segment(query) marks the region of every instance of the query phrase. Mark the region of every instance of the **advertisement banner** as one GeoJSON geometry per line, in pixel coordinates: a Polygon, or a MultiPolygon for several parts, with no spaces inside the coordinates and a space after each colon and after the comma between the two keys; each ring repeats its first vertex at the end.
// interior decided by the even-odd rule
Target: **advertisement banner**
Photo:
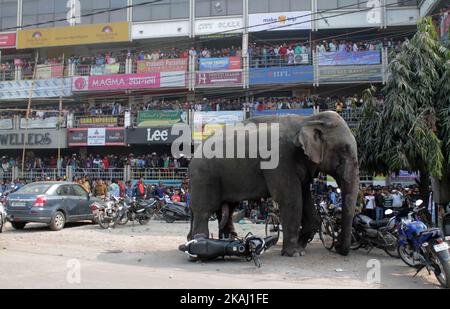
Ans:
{"type": "Polygon", "coordinates": [[[78,127],[117,127],[118,125],[118,117],[83,117],[78,119],[78,127]]]}
{"type": "Polygon", "coordinates": [[[371,65],[349,66],[328,66],[319,68],[319,81],[322,83],[347,82],[358,81],[382,81],[382,69],[381,65],[371,65]]]}
{"type": "Polygon", "coordinates": [[[50,79],[36,80],[35,79],[33,87],[32,86],[32,80],[26,80],[10,81],[0,82],[0,100],[17,99],[28,99],[30,94],[30,88],[32,87],[32,98],[46,98],[63,96],[64,97],[71,96],[72,94],[71,86],[72,78],[54,78],[50,79]]]}
{"type": "Polygon", "coordinates": [[[189,32],[190,24],[188,20],[173,20],[167,21],[160,22],[138,23],[133,23],[131,31],[132,39],[134,40],[138,39],[155,38],[180,37],[178,36],[189,36],[189,32]]]}
{"type": "Polygon", "coordinates": [[[183,71],[183,72],[187,71],[188,59],[186,58],[179,58],[177,59],[163,59],[155,61],[147,60],[137,61],[137,73],[165,72],[170,71],[168,72],[175,71],[183,71]]]}
{"type": "Polygon", "coordinates": [[[63,76],[64,66],[61,64],[43,64],[41,65],[37,65],[36,72],[36,79],[45,79],[58,78],[62,78],[63,76]]]}
{"type": "Polygon", "coordinates": [[[126,22],[118,22],[116,23],[84,25],[74,26],[30,29],[18,31],[17,48],[20,49],[35,48],[57,46],[79,45],[103,43],[122,42],[129,41],[129,24],[126,22]]]}
{"type": "Polygon", "coordinates": [[[113,64],[93,65],[91,67],[91,75],[101,75],[114,74],[118,74],[120,69],[120,63],[115,63],[113,64]]]}
{"type": "Polygon", "coordinates": [[[69,147],[82,146],[125,146],[125,128],[75,128],[68,130],[68,141],[67,143],[69,147]]]}
{"type": "Polygon", "coordinates": [[[102,75],[92,76],[78,76],[73,78],[72,89],[74,92],[81,91],[94,91],[140,89],[170,88],[177,87],[186,87],[186,72],[175,71],[173,72],[131,74],[102,75]]]}
{"type": "Polygon", "coordinates": [[[318,53],[319,66],[347,65],[360,65],[381,64],[381,51],[369,51],[347,52],[322,52],[318,53]]]}
{"type": "Polygon", "coordinates": [[[16,33],[0,33],[0,49],[3,48],[15,48],[16,46],[16,33]]]}
{"type": "MultiPolygon", "coordinates": [[[[48,128],[57,128],[59,120],[59,119],[58,115],[54,117],[49,117],[41,119],[37,118],[33,119],[32,118],[28,119],[28,123],[26,119],[27,118],[21,118],[20,121],[20,128],[22,129],[29,128],[27,129],[48,128]]],[[[65,118],[61,116],[62,126],[65,126],[65,118]]]]}
{"type": "Polygon", "coordinates": [[[142,111],[138,112],[137,122],[139,127],[168,127],[180,122],[187,122],[187,113],[180,110],[149,110],[147,111],[142,111]]]}
{"type": "Polygon", "coordinates": [[[9,130],[13,128],[13,120],[11,119],[0,119],[0,130],[9,130]]]}
{"type": "Polygon", "coordinates": [[[27,133],[26,130],[0,131],[0,149],[22,149],[25,141],[26,149],[46,149],[67,148],[66,140],[67,141],[66,133],[67,135],[67,129],[62,129],[60,130],[29,130],[27,133]]]}
{"type": "Polygon", "coordinates": [[[222,127],[227,124],[231,124],[245,120],[243,111],[222,111],[220,112],[194,112],[193,131],[193,138],[192,136],[194,142],[200,142],[206,139],[210,136],[213,135],[216,130],[222,127]]]}
{"type": "Polygon", "coordinates": [[[225,57],[221,58],[200,58],[199,61],[199,67],[200,71],[209,71],[232,70],[237,70],[241,69],[241,57],[225,57]]]}
{"type": "Polygon", "coordinates": [[[308,116],[313,115],[313,109],[282,109],[280,110],[273,110],[255,111],[251,111],[251,117],[267,116],[272,115],[297,115],[308,116]]]}
{"type": "Polygon", "coordinates": [[[311,29],[311,11],[297,11],[293,12],[269,13],[253,14],[249,14],[249,32],[255,32],[267,30],[269,31],[286,30],[294,30],[311,29]]]}
{"type": "Polygon", "coordinates": [[[171,134],[171,127],[153,127],[151,128],[135,128],[127,129],[126,140],[128,145],[143,145],[166,144],[171,144],[179,136],[171,134]]]}
{"type": "Polygon", "coordinates": [[[309,83],[313,82],[314,78],[313,66],[308,65],[304,66],[296,66],[280,67],[258,68],[250,68],[250,85],[276,84],[297,83],[309,83]]]}
{"type": "Polygon", "coordinates": [[[243,80],[241,71],[221,71],[217,72],[196,72],[196,86],[200,88],[202,87],[206,88],[207,87],[233,87],[233,86],[237,87],[242,86],[242,80],[243,80]]]}

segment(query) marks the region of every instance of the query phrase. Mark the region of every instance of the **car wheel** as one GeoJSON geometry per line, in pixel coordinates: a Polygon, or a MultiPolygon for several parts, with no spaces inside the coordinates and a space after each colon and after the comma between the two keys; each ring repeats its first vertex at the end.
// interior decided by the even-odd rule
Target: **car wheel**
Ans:
{"type": "Polygon", "coordinates": [[[50,229],[54,231],[58,231],[62,229],[64,227],[65,223],[65,218],[64,214],[60,211],[57,211],[53,216],[50,225],[50,229]]]}
{"type": "Polygon", "coordinates": [[[17,230],[20,230],[24,229],[24,228],[27,223],[25,222],[11,222],[12,227],[17,230]]]}

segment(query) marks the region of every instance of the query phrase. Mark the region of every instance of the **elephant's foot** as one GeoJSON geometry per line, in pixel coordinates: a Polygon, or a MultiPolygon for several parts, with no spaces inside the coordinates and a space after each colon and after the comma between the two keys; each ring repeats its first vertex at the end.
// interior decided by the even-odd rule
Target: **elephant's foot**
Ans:
{"type": "Polygon", "coordinates": [[[225,239],[236,239],[238,235],[237,234],[234,230],[232,231],[226,230],[223,230],[219,231],[220,238],[225,239]]]}
{"type": "Polygon", "coordinates": [[[350,250],[351,249],[343,247],[340,243],[336,243],[335,248],[338,253],[343,256],[347,256],[349,254],[350,250]]]}
{"type": "Polygon", "coordinates": [[[304,256],[305,254],[305,250],[302,248],[288,248],[286,249],[282,249],[281,253],[283,257],[284,256],[291,257],[295,257],[304,256]]]}

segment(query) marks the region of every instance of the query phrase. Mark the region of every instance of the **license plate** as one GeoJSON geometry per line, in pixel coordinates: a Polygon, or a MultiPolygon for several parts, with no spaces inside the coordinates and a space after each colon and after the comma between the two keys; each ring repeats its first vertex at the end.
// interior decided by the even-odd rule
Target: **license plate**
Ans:
{"type": "Polygon", "coordinates": [[[448,244],[444,242],[444,243],[439,244],[435,245],[434,244],[434,249],[437,253],[438,252],[444,251],[449,249],[449,248],[448,244]]]}
{"type": "Polygon", "coordinates": [[[26,202],[13,202],[10,204],[14,207],[24,207],[26,206],[26,202]]]}

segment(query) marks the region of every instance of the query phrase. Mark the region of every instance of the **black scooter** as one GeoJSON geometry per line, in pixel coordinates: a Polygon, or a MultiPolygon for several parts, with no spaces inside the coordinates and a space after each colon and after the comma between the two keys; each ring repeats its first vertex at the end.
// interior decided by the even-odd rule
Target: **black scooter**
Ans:
{"type": "Polygon", "coordinates": [[[171,199],[167,196],[166,195],[163,199],[164,204],[162,206],[160,210],[160,213],[165,221],[168,223],[172,223],[175,221],[189,221],[191,216],[190,210],[189,209],[186,205],[185,203],[174,202],[170,200],[171,199]]]}

